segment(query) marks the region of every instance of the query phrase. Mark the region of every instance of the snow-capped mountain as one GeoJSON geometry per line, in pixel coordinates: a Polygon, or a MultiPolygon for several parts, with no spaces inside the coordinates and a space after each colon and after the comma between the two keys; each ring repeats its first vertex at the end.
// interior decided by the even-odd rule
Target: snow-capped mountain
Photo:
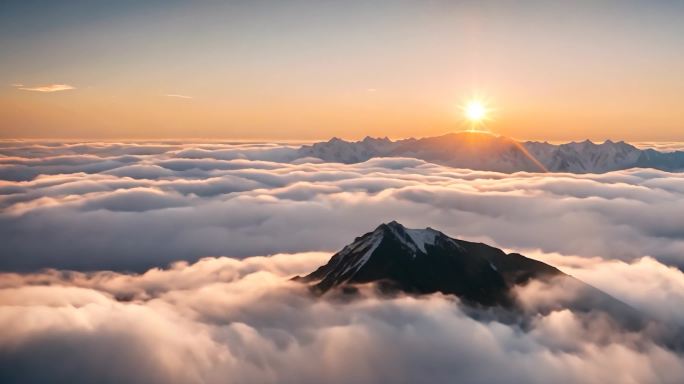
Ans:
{"type": "Polygon", "coordinates": [[[328,263],[304,277],[296,276],[295,280],[309,284],[315,292],[322,293],[340,288],[344,291],[353,291],[358,284],[374,283],[384,291],[398,291],[414,294],[427,294],[439,292],[458,296],[466,304],[481,306],[499,306],[507,308],[520,308],[514,288],[527,284],[534,279],[550,283],[562,282],[565,288],[574,292],[574,297],[566,302],[554,302],[535,309],[541,312],[565,308],[582,311],[600,310],[614,317],[626,326],[639,326],[643,320],[640,314],[630,307],[609,295],[566,274],[552,266],[516,253],[507,254],[500,249],[481,243],[470,242],[452,238],[432,228],[410,229],[393,221],[378,226],[375,230],[356,238],[353,242],[331,257],[328,263]]]}
{"type": "Polygon", "coordinates": [[[552,145],[547,143],[529,142],[524,143],[527,150],[544,165],[548,170],[558,172],[587,173],[598,173],[630,168],[637,166],[642,150],[624,142],[613,142],[609,140],[599,144],[587,140],[582,142],[574,142],[558,145],[552,145]]]}
{"type": "Polygon", "coordinates": [[[323,292],[341,285],[375,282],[407,292],[416,293],[428,293],[439,292],[456,295],[467,301],[487,305],[510,305],[509,289],[514,285],[525,283],[531,278],[551,277],[562,273],[553,267],[518,254],[507,254],[499,249],[483,244],[454,239],[434,229],[409,229],[394,221],[378,226],[375,230],[360,237],[333,256],[327,264],[300,280],[313,283],[315,288],[323,292]]]}
{"type": "Polygon", "coordinates": [[[558,145],[545,142],[520,142],[506,137],[478,132],[460,132],[434,137],[393,141],[386,138],[378,139],[367,137],[361,141],[350,142],[336,138],[327,141],[303,146],[297,151],[300,157],[316,157],[328,162],[354,163],[363,162],[375,157],[408,157],[421,159],[430,162],[460,168],[505,172],[527,171],[532,172],[546,172],[599,173],[637,167],[679,172],[684,170],[684,151],[660,152],[653,149],[641,149],[624,142],[607,141],[597,144],[590,141],[565,143],[558,145]]]}
{"type": "Polygon", "coordinates": [[[299,155],[303,157],[316,157],[328,162],[351,163],[363,162],[375,157],[383,157],[388,155],[394,149],[399,146],[402,141],[398,142],[394,142],[386,138],[375,138],[367,137],[360,141],[354,142],[349,142],[335,137],[326,142],[321,142],[308,146],[302,146],[299,150],[299,155]]]}
{"type": "Polygon", "coordinates": [[[382,139],[374,139],[369,137],[357,142],[350,142],[335,138],[327,142],[322,142],[299,148],[299,155],[303,157],[316,157],[328,162],[354,163],[366,161],[375,157],[405,157],[416,158],[431,162],[455,167],[487,170],[504,172],[527,171],[543,171],[544,167],[528,154],[524,147],[514,140],[501,136],[470,132],[459,132],[436,137],[392,141],[386,138],[382,139]]]}

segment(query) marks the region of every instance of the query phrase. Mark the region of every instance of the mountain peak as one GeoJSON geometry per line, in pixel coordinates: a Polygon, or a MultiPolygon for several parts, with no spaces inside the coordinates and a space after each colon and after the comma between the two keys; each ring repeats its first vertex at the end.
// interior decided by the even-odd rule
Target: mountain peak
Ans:
{"type": "Polygon", "coordinates": [[[379,138],[381,137],[374,138],[370,136],[365,136],[361,142],[366,143],[389,143],[392,141],[387,137],[379,138]]]}
{"type": "Polygon", "coordinates": [[[436,239],[441,236],[445,237],[447,236],[440,232],[428,227],[424,229],[412,229],[404,226],[395,220],[385,224],[381,224],[378,229],[388,228],[390,234],[398,240],[404,245],[413,251],[414,258],[418,253],[427,254],[427,246],[431,246],[435,245],[436,239]]]}
{"type": "Polygon", "coordinates": [[[376,229],[376,231],[378,230],[382,230],[389,229],[394,233],[398,232],[400,233],[405,232],[407,228],[403,225],[395,220],[392,220],[392,221],[385,223],[380,224],[376,229]]]}
{"type": "Polygon", "coordinates": [[[430,293],[439,292],[456,295],[466,301],[483,305],[509,305],[512,301],[509,291],[512,285],[523,283],[534,277],[562,274],[558,269],[514,253],[509,255],[498,249],[481,243],[473,243],[452,238],[432,228],[418,229],[407,228],[395,220],[379,225],[375,230],[359,237],[333,256],[327,264],[299,280],[311,283],[316,291],[325,292],[337,286],[347,287],[361,284],[377,282],[382,286],[410,293],[430,293]]]}
{"type": "Polygon", "coordinates": [[[632,329],[644,326],[645,320],[637,311],[607,294],[568,275],[549,265],[516,253],[507,254],[500,249],[484,244],[454,239],[432,228],[410,229],[395,221],[379,224],[376,229],[359,237],[336,254],[325,264],[306,276],[292,279],[309,285],[313,292],[320,294],[339,288],[342,293],[358,293],[359,285],[372,284],[382,292],[404,292],[410,294],[424,294],[439,293],[456,296],[465,304],[485,307],[498,306],[508,309],[525,310],[517,300],[516,287],[526,285],[532,280],[539,280],[549,283],[562,281],[575,291],[576,297],[566,303],[553,303],[540,307],[539,311],[551,311],[563,306],[580,311],[604,311],[621,324],[632,329]]]}

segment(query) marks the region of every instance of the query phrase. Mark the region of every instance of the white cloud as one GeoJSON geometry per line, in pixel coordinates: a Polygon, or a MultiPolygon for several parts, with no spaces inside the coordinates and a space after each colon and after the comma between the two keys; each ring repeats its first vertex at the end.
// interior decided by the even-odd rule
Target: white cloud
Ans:
{"type": "Polygon", "coordinates": [[[0,268],[33,271],[48,267],[90,270],[86,272],[47,270],[25,274],[0,273],[0,328],[12,331],[0,332],[0,382],[281,382],[453,382],[568,383],[636,382],[643,383],[680,383],[684,381],[681,323],[684,319],[684,275],[678,267],[684,266],[684,175],[644,169],[592,175],[481,172],[440,166],[413,159],[377,159],[349,166],[298,158],[292,146],[216,143],[43,143],[0,140],[0,268]],[[483,241],[545,261],[601,289],[657,320],[639,331],[625,329],[602,312],[578,313],[559,305],[578,294],[571,281],[527,286],[516,291],[529,312],[523,322],[504,321],[489,313],[479,313],[484,320],[476,320],[454,298],[439,296],[379,298],[368,292],[354,301],[314,297],[288,277],[311,271],[356,236],[394,218],[411,227],[430,226],[465,240],[483,241]],[[136,274],[103,270],[136,270],[136,274]],[[265,258],[253,256],[290,252],[265,258]]]}
{"type": "Polygon", "coordinates": [[[670,265],[684,267],[684,175],[644,169],[622,171],[596,175],[552,174],[506,174],[449,168],[414,159],[390,158],[349,165],[297,161],[294,147],[254,144],[94,143],[50,144],[5,141],[0,147],[0,196],[0,239],[12,257],[0,258],[0,269],[28,269],[45,267],[142,270],[180,259],[192,260],[209,255],[250,256],[280,252],[335,251],[383,221],[395,219],[413,227],[435,227],[455,237],[486,242],[521,253],[542,252],[631,261],[648,256],[670,265]],[[120,198],[130,191],[136,199],[120,198]]]}
{"type": "Polygon", "coordinates": [[[300,284],[288,281],[289,276],[307,272],[327,259],[328,254],[297,254],[243,259],[207,258],[194,264],[178,263],[165,270],[153,269],[139,275],[104,272],[87,273],[47,271],[25,275],[0,274],[0,328],[13,331],[0,333],[0,378],[2,382],[144,382],[148,383],[227,382],[331,383],[420,382],[443,383],[455,381],[467,383],[496,382],[525,383],[596,383],[611,382],[678,383],[684,380],[683,357],[664,345],[656,333],[624,331],[599,313],[581,314],[562,309],[531,318],[526,326],[494,320],[477,321],[466,315],[456,299],[440,296],[378,298],[369,292],[354,300],[314,297],[300,284]]]}
{"type": "Polygon", "coordinates": [[[164,96],[168,97],[184,99],[191,99],[194,97],[180,94],[165,94],[164,96]]]}
{"type": "Polygon", "coordinates": [[[31,87],[27,87],[21,86],[17,89],[28,91],[31,91],[47,93],[63,91],[76,89],[75,87],[67,84],[56,83],[54,84],[50,84],[31,87]]]}

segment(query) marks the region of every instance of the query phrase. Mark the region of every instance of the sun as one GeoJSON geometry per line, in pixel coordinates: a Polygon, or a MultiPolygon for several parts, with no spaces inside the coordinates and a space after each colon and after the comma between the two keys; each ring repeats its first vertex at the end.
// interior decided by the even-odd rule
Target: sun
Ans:
{"type": "Polygon", "coordinates": [[[485,105],[481,101],[477,100],[472,100],[467,103],[464,108],[464,112],[467,119],[472,122],[475,123],[481,122],[483,120],[487,117],[487,109],[485,105]]]}
{"type": "Polygon", "coordinates": [[[474,95],[469,98],[464,100],[458,107],[462,114],[462,121],[466,123],[468,127],[467,130],[474,132],[478,131],[483,132],[488,132],[490,131],[487,126],[490,121],[492,121],[492,114],[496,112],[496,109],[491,109],[490,99],[482,96],[474,95]]]}

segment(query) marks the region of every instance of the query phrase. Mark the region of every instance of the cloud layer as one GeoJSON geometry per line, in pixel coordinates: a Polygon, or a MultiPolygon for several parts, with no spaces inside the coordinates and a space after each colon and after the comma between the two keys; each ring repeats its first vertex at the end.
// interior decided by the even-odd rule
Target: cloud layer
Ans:
{"type": "Polygon", "coordinates": [[[594,175],[516,173],[512,175],[448,168],[409,158],[373,159],[362,164],[333,164],[310,158],[298,159],[294,147],[270,144],[236,143],[181,144],[177,143],[45,143],[6,141],[0,143],[0,215],[0,236],[6,256],[0,259],[0,270],[31,270],[39,268],[142,270],[177,260],[196,260],[201,256],[222,255],[242,257],[282,252],[335,251],[379,223],[395,219],[411,227],[435,227],[454,237],[486,242],[523,253],[541,252],[629,261],[648,256],[671,266],[684,267],[684,175],[645,169],[638,169],[594,175]]]}
{"type": "MultiPolygon", "coordinates": [[[[0,381],[6,383],[58,381],[62,382],[201,383],[296,383],[445,382],[482,383],[498,382],[519,383],[602,383],[606,382],[677,383],[684,381],[684,362],[678,353],[659,342],[648,333],[622,330],[600,313],[579,314],[564,309],[534,317],[528,327],[493,320],[477,321],[467,315],[455,298],[440,296],[378,298],[369,292],[353,300],[312,297],[302,285],[287,280],[295,274],[305,273],[326,260],[329,255],[308,253],[243,259],[207,258],[193,264],[177,263],[165,270],[153,269],[137,276],[111,272],[81,273],[49,270],[35,274],[0,274],[0,328],[13,331],[0,333],[0,381]]],[[[526,299],[529,304],[551,297],[548,293],[543,299],[530,294],[526,299]]]]}
{"type": "Polygon", "coordinates": [[[684,294],[684,175],[643,169],[591,175],[517,173],[512,175],[448,168],[409,158],[376,159],[353,165],[324,163],[314,158],[298,158],[294,146],[256,143],[71,143],[0,141],[0,242],[3,246],[0,279],[0,348],[0,382],[263,383],[409,382],[518,383],[684,383],[683,336],[684,294]],[[571,301],[576,293],[568,280],[531,284],[515,291],[526,311],[524,318],[465,308],[454,298],[440,295],[379,297],[369,289],[353,300],[335,296],[316,298],[289,277],[309,272],[326,261],[331,253],[380,223],[394,219],[414,228],[430,226],[465,240],[483,241],[545,261],[627,303],[651,320],[642,329],[626,329],[602,311],[574,312],[557,304],[571,301]]]}

